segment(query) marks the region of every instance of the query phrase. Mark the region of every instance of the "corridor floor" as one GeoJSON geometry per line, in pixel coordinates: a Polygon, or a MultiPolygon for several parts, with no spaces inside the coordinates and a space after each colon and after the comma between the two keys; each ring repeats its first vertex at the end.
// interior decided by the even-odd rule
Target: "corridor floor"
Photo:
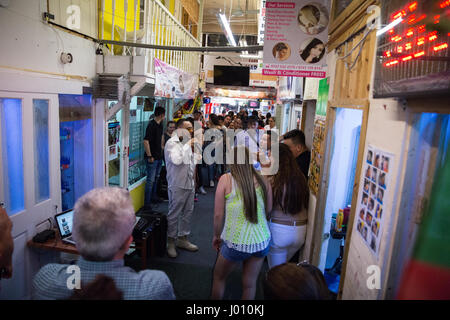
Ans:
{"type": "MultiPolygon", "coordinates": [[[[148,262],[149,268],[165,271],[172,282],[177,299],[182,300],[205,300],[209,299],[212,282],[212,274],[217,255],[215,251],[212,247],[213,227],[214,199],[214,188],[206,188],[207,195],[198,195],[199,201],[195,203],[195,207],[193,215],[190,240],[199,247],[199,251],[194,253],[179,249],[177,249],[178,257],[174,259],[170,258],[166,255],[163,257],[151,257],[148,262]]],[[[238,266],[229,276],[224,296],[224,300],[240,300],[242,291],[241,280],[241,271],[242,266],[238,266]]],[[[263,275],[267,270],[267,262],[265,262],[259,276],[256,297],[259,300],[263,299],[262,283],[263,275]]],[[[153,209],[163,213],[167,213],[168,202],[163,202],[153,209]]]]}

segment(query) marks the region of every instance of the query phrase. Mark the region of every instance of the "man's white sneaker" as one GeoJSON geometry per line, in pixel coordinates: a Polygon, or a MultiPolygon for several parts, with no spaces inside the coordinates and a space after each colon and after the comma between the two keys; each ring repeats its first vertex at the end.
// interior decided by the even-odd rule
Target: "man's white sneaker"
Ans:
{"type": "Polygon", "coordinates": [[[202,185],[199,189],[199,192],[204,195],[207,193],[202,185]]]}

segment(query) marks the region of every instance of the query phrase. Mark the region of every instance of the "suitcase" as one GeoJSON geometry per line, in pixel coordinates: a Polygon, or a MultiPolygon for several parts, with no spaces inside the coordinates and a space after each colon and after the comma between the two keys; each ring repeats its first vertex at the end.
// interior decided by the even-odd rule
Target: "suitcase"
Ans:
{"type": "Polygon", "coordinates": [[[150,234],[147,245],[148,247],[148,256],[157,256],[162,257],[166,254],[167,236],[167,228],[168,226],[167,221],[167,217],[165,214],[156,212],[150,212],[140,211],[137,215],[141,217],[146,219],[151,225],[150,234]]]}

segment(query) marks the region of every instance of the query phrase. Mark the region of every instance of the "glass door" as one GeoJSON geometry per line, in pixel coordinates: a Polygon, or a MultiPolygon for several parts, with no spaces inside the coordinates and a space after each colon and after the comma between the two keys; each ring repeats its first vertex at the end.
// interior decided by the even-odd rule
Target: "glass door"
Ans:
{"type": "Polygon", "coordinates": [[[32,264],[30,258],[30,254],[26,244],[38,231],[38,226],[51,227],[46,220],[53,217],[60,208],[61,204],[59,161],[58,116],[58,100],[57,95],[3,92],[0,91],[0,122],[1,126],[0,135],[0,201],[4,202],[6,211],[13,223],[12,235],[14,242],[13,267],[13,278],[1,282],[0,299],[26,299],[30,297],[32,276],[35,272],[36,263],[32,264]]]}

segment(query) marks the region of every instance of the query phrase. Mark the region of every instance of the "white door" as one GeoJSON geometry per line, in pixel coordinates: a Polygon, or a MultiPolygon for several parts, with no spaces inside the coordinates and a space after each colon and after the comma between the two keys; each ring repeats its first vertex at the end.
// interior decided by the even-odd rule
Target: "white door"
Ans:
{"type": "Polygon", "coordinates": [[[1,280],[0,299],[26,299],[30,297],[32,278],[39,268],[26,244],[37,232],[50,228],[50,223],[46,220],[54,215],[61,208],[60,179],[59,121],[58,96],[50,94],[16,93],[0,91],[0,200],[4,202],[6,210],[13,223],[12,235],[14,240],[13,269],[13,278],[8,280],[1,280]]]}

